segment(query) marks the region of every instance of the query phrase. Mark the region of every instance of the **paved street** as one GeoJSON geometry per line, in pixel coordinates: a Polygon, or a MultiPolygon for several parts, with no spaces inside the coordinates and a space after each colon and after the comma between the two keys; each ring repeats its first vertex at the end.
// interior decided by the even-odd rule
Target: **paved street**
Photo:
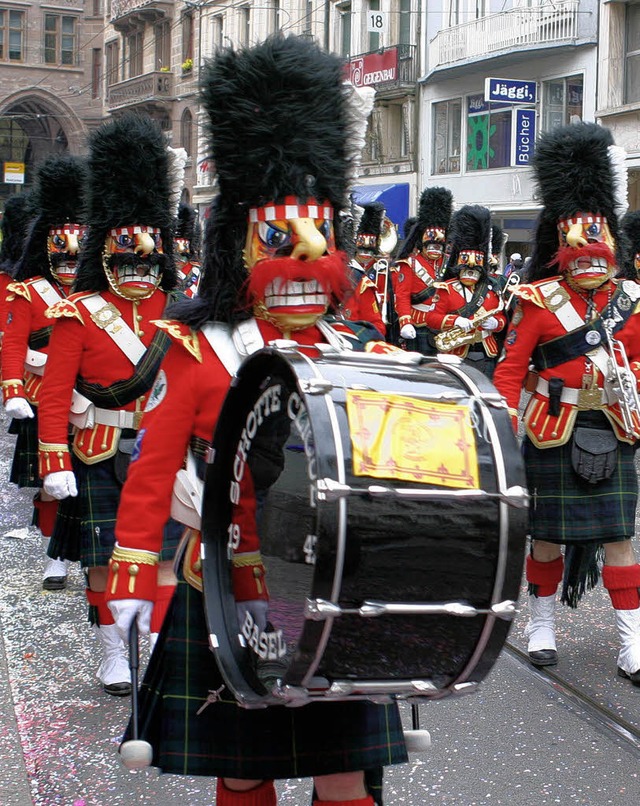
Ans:
{"type": "MultiPolygon", "coordinates": [[[[387,772],[386,804],[390,806],[432,804],[452,806],[542,806],[558,804],[629,806],[640,801],[640,690],[615,677],[616,639],[608,598],[600,588],[591,594],[577,613],[561,610],[558,633],[561,658],[554,681],[535,673],[512,652],[505,652],[477,695],[421,706],[422,726],[430,730],[433,744],[431,751],[387,772]]],[[[0,563],[3,584],[0,590],[0,806],[129,806],[137,803],[158,806],[204,806],[213,804],[214,780],[159,775],[154,770],[130,773],[118,762],[117,747],[128,716],[128,702],[104,695],[94,675],[98,663],[97,646],[86,620],[83,578],[77,566],[72,569],[68,590],[60,592],[41,591],[42,552],[38,532],[29,528],[31,491],[18,491],[3,481],[0,485],[0,563]]],[[[309,781],[281,782],[279,802],[288,806],[309,806],[309,781]]],[[[4,420],[0,425],[0,478],[6,480],[13,444],[4,420]]],[[[523,614],[518,617],[511,635],[514,647],[522,649],[523,614]]],[[[402,705],[403,713],[409,724],[409,709],[402,705]]]]}

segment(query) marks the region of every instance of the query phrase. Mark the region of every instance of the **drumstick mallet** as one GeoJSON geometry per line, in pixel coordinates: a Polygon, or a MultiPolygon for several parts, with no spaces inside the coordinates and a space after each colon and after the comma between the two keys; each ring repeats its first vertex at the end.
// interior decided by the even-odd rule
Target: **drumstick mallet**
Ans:
{"type": "Polygon", "coordinates": [[[412,730],[404,731],[404,736],[407,752],[412,753],[421,753],[431,748],[431,738],[428,730],[421,730],[419,726],[420,722],[419,706],[417,703],[411,702],[412,730]]]}
{"type": "Polygon", "coordinates": [[[131,734],[132,738],[122,743],[119,749],[120,756],[125,767],[130,770],[142,769],[151,765],[152,759],[152,748],[149,743],[139,738],[139,713],[138,690],[139,654],[138,627],[136,617],[130,626],[129,641],[129,664],[131,675],[131,734]]]}

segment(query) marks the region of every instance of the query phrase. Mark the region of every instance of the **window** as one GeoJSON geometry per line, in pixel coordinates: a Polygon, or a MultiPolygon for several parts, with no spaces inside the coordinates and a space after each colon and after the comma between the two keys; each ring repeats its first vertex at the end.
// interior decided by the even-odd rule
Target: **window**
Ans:
{"type": "Polygon", "coordinates": [[[6,9],[0,9],[0,61],[12,61],[19,62],[23,61],[24,57],[25,23],[25,12],[6,9]]]}
{"type": "Polygon", "coordinates": [[[351,3],[340,4],[338,10],[340,17],[340,55],[347,58],[351,53],[351,3]]]}
{"type": "Polygon", "coordinates": [[[305,34],[312,34],[313,30],[313,12],[314,14],[313,0],[306,0],[303,24],[303,30],[305,34]]]}
{"type": "Polygon", "coordinates": [[[44,54],[46,64],[67,65],[77,65],[77,17],[54,14],[45,14],[44,54]]]}
{"type": "Polygon", "coordinates": [[[481,170],[510,166],[511,162],[512,134],[512,110],[510,106],[505,107],[497,103],[486,103],[483,95],[467,97],[467,160],[466,167],[468,171],[481,170]]]}
{"type": "Polygon", "coordinates": [[[194,51],[194,15],[191,13],[187,13],[182,16],[182,60],[183,64],[189,60],[193,61],[194,51]]]}
{"type": "Polygon", "coordinates": [[[128,77],[132,78],[143,74],[143,31],[136,31],[129,35],[126,40],[128,52],[128,77]]]}
{"type": "Polygon", "coordinates": [[[239,33],[240,43],[247,46],[250,42],[250,6],[244,6],[239,9],[240,18],[239,23],[239,33]]]}
{"type": "Polygon", "coordinates": [[[461,0],[449,0],[448,17],[448,26],[450,27],[458,25],[461,20],[461,10],[460,8],[461,0]]]}
{"type": "Polygon", "coordinates": [[[624,103],[632,103],[640,101],[640,5],[633,4],[626,7],[626,43],[624,95],[624,103]]]}
{"type": "MultiPolygon", "coordinates": [[[[368,51],[374,51],[380,48],[380,32],[371,32],[370,30],[369,35],[368,45],[369,43],[368,51]]],[[[369,0],[369,12],[380,12],[380,0],[369,0]]]]}
{"type": "Polygon", "coordinates": [[[92,16],[98,17],[102,16],[102,0],[92,0],[92,16]]]}
{"type": "Polygon", "coordinates": [[[114,40],[107,43],[105,47],[106,65],[106,76],[107,86],[111,86],[119,81],[119,40],[114,40]]]}
{"type": "Polygon", "coordinates": [[[186,150],[188,156],[191,156],[193,144],[192,142],[193,138],[193,120],[191,112],[188,109],[184,111],[181,120],[181,130],[180,135],[182,147],[186,150]]]}
{"type": "Polygon", "coordinates": [[[560,78],[543,82],[543,104],[542,125],[543,131],[549,131],[553,128],[582,120],[583,112],[583,75],[560,78]]]}
{"type": "Polygon", "coordinates": [[[399,5],[399,23],[398,44],[413,44],[411,36],[411,10],[412,0],[400,0],[399,5]]]}
{"type": "Polygon", "coordinates": [[[279,0],[272,0],[272,4],[269,10],[269,32],[273,33],[278,31],[280,27],[280,4],[279,0]]]}
{"type": "Polygon", "coordinates": [[[91,75],[92,97],[93,99],[97,99],[100,95],[102,76],[102,52],[100,48],[94,48],[92,51],[92,70],[91,75]]]}
{"type": "Polygon", "coordinates": [[[220,14],[214,16],[212,22],[212,44],[214,49],[222,48],[224,44],[224,15],[220,14]]]}
{"type": "Polygon", "coordinates": [[[387,145],[385,149],[387,161],[396,161],[407,158],[410,150],[409,145],[409,131],[406,105],[398,104],[392,104],[388,107],[387,134],[388,138],[387,145]]]}
{"type": "Polygon", "coordinates": [[[171,67],[171,52],[170,29],[170,21],[164,21],[155,26],[155,69],[160,70],[164,68],[167,70],[171,67]]]}
{"type": "Polygon", "coordinates": [[[369,117],[365,139],[365,143],[363,151],[363,161],[381,161],[381,140],[380,109],[374,109],[369,117]]]}
{"type": "Polygon", "coordinates": [[[462,103],[460,99],[456,99],[433,104],[433,143],[432,174],[456,173],[460,171],[461,131],[461,111],[462,103]]]}

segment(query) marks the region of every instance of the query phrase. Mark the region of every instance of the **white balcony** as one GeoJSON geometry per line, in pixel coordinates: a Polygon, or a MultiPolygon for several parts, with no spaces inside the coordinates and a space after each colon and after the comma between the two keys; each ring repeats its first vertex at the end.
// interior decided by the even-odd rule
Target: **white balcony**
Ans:
{"type": "Polygon", "coordinates": [[[576,40],[578,33],[578,16],[579,0],[557,0],[553,3],[514,8],[504,12],[490,15],[440,31],[429,44],[429,72],[457,63],[492,56],[513,50],[520,51],[528,46],[567,44],[576,40]]]}

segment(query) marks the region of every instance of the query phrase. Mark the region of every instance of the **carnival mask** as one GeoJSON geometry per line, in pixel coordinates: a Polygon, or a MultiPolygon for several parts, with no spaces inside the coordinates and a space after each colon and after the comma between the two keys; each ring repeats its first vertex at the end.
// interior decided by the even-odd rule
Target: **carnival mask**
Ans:
{"type": "Polygon", "coordinates": [[[119,296],[128,299],[143,299],[152,295],[160,283],[163,269],[166,264],[166,257],[163,253],[162,237],[159,228],[144,226],[130,226],[111,229],[106,239],[103,264],[111,289],[119,296]]]}
{"type": "Polygon", "coordinates": [[[634,256],[634,267],[637,275],[640,280],[640,252],[636,252],[634,256]]]}
{"type": "Polygon", "coordinates": [[[421,250],[423,256],[433,262],[442,262],[444,254],[445,234],[444,228],[435,227],[427,227],[424,232],[422,237],[421,250]]]}
{"type": "Polygon", "coordinates": [[[51,227],[47,239],[47,250],[50,269],[53,276],[64,286],[72,286],[76,276],[78,255],[84,241],[86,230],[85,226],[73,223],[67,223],[58,227],[51,227]]]}
{"type": "Polygon", "coordinates": [[[602,215],[580,212],[569,218],[558,221],[558,228],[560,245],[556,257],[561,273],[566,275],[570,284],[585,290],[597,288],[613,277],[616,270],[615,243],[606,218],[602,215]]]}
{"type": "Polygon", "coordinates": [[[460,282],[466,286],[474,286],[482,276],[484,272],[485,252],[474,250],[461,250],[458,256],[459,278],[460,282]]]}
{"type": "Polygon", "coordinates": [[[249,273],[248,295],[256,315],[271,321],[284,332],[309,327],[325,314],[330,304],[340,302],[349,286],[345,255],[336,251],[333,227],[333,208],[329,203],[312,200],[303,203],[294,197],[286,197],[282,203],[250,208],[244,260],[249,273]]]}

